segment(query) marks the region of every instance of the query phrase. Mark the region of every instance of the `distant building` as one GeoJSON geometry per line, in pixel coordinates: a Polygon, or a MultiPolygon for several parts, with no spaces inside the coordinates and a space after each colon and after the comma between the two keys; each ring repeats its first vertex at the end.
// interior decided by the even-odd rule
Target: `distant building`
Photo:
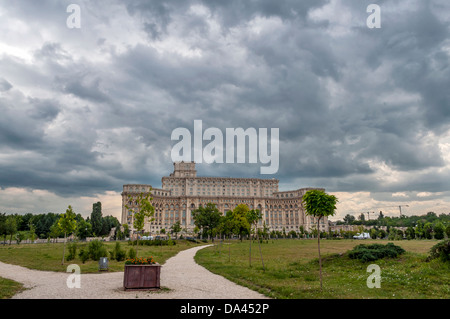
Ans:
{"type": "MultiPolygon", "coordinates": [[[[302,197],[309,190],[318,188],[305,188],[289,191],[278,191],[278,179],[210,177],[198,177],[196,171],[194,162],[174,162],[174,172],[168,176],[162,177],[162,188],[154,188],[150,185],[142,184],[129,184],[123,185],[122,200],[122,224],[128,224],[130,229],[133,229],[133,212],[137,209],[135,200],[129,200],[129,195],[136,195],[141,192],[148,193],[151,188],[152,203],[155,208],[154,221],[145,223],[144,232],[158,233],[164,228],[167,232],[173,224],[180,220],[182,228],[189,232],[193,230],[194,224],[192,217],[192,211],[209,203],[213,203],[223,214],[241,204],[245,204],[251,209],[260,209],[263,218],[260,224],[261,228],[264,222],[270,231],[283,231],[287,233],[293,230],[298,232],[301,225],[308,231],[317,227],[317,218],[306,216],[302,202],[302,197]],[[127,203],[131,210],[125,209],[127,203]]],[[[328,231],[328,218],[321,218],[320,231],[328,231]]]]}

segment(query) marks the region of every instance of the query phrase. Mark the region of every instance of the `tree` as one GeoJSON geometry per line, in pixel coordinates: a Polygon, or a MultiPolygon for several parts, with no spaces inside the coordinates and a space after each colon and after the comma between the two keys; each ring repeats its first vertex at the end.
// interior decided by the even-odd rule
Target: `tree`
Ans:
{"type": "MultiPolygon", "coordinates": [[[[339,200],[333,195],[327,195],[324,191],[318,190],[310,190],[305,193],[302,199],[307,215],[317,217],[317,229],[320,230],[320,220],[325,217],[331,216],[335,214],[336,205],[339,200]]],[[[319,263],[320,285],[322,290],[322,267],[320,251],[320,236],[318,236],[318,243],[319,263]]]]}
{"type": "Polygon", "coordinates": [[[12,237],[17,231],[17,221],[15,217],[16,216],[10,215],[6,218],[5,222],[4,227],[4,234],[6,238],[6,235],[10,235],[10,244],[11,246],[12,237]]]}
{"type": "Polygon", "coordinates": [[[56,221],[50,228],[49,234],[49,238],[53,238],[55,243],[56,238],[60,237],[61,231],[58,225],[58,221],[56,221]]]}
{"type": "MultiPolygon", "coordinates": [[[[150,223],[153,219],[153,216],[155,211],[154,206],[150,203],[153,199],[151,196],[151,190],[147,193],[140,193],[134,198],[129,194],[129,200],[131,203],[134,199],[136,204],[136,209],[134,213],[134,217],[133,224],[134,229],[140,232],[144,229],[145,222],[145,218],[148,218],[150,223]]],[[[138,238],[136,244],[136,254],[137,256],[138,244],[138,238]]],[[[131,208],[128,204],[124,206],[129,210],[131,210],[131,208]]]]}
{"type": "Polygon", "coordinates": [[[83,219],[81,219],[77,224],[76,235],[78,238],[84,240],[92,234],[92,225],[88,222],[87,222],[83,219]]]}
{"type": "Polygon", "coordinates": [[[123,233],[124,237],[128,237],[130,236],[130,232],[128,224],[122,224],[122,225],[124,229],[123,233]]]}
{"type": "Polygon", "coordinates": [[[372,228],[370,231],[370,235],[372,239],[376,239],[377,237],[378,232],[377,231],[375,228],[372,228]]]}
{"type": "Polygon", "coordinates": [[[423,222],[419,220],[417,223],[417,224],[414,230],[415,232],[416,237],[419,239],[423,238],[424,236],[423,222]]]}
{"type": "Polygon", "coordinates": [[[6,229],[5,225],[6,219],[7,217],[5,213],[0,213],[0,236],[4,236],[3,244],[7,243],[6,242],[6,229]]]}
{"type": "MultiPolygon", "coordinates": [[[[424,226],[423,225],[424,237],[427,239],[432,239],[433,233],[433,226],[431,222],[426,222],[424,226]]],[[[430,214],[429,212],[428,214],[430,214]]],[[[433,212],[432,214],[434,214],[433,212]]]]}
{"type": "Polygon", "coordinates": [[[58,226],[62,233],[64,233],[64,241],[63,252],[62,265],[64,264],[65,250],[67,234],[70,234],[75,231],[76,227],[77,224],[75,219],[76,215],[73,210],[71,206],[72,205],[69,205],[67,211],[66,209],[66,213],[61,216],[58,222],[58,226]]]}
{"type": "Polygon", "coordinates": [[[304,238],[305,234],[305,230],[303,225],[299,226],[299,234],[300,238],[304,238]]]}
{"type": "Polygon", "coordinates": [[[348,225],[350,225],[355,221],[355,217],[349,214],[348,214],[343,218],[344,222],[348,225]]]}
{"type": "Polygon", "coordinates": [[[439,240],[444,239],[444,236],[445,228],[441,221],[436,221],[433,226],[434,238],[439,240]]]}
{"type": "Polygon", "coordinates": [[[29,221],[29,236],[32,242],[34,242],[36,238],[36,228],[32,223],[30,219],[29,221]]]}
{"type": "Polygon", "coordinates": [[[102,213],[101,202],[98,202],[93,204],[93,208],[92,210],[90,222],[92,226],[92,231],[95,235],[96,236],[101,236],[102,234],[103,227],[102,222],[103,222],[102,213]]]}
{"type": "Polygon", "coordinates": [[[412,228],[411,226],[406,229],[405,234],[408,240],[414,239],[415,237],[415,232],[413,228],[413,226],[412,228]]]}
{"type": "Polygon", "coordinates": [[[34,215],[33,216],[30,220],[36,228],[36,230],[35,231],[39,238],[47,238],[49,237],[50,229],[53,224],[58,221],[60,217],[59,214],[57,214],[49,212],[50,213],[34,215]]]}
{"type": "Polygon", "coordinates": [[[192,214],[195,226],[202,230],[204,237],[212,236],[215,229],[219,226],[221,219],[221,212],[217,208],[215,204],[211,203],[207,203],[205,207],[201,206],[192,212],[192,214]]]}
{"type": "Polygon", "coordinates": [[[378,232],[378,236],[380,239],[384,239],[386,236],[386,232],[382,229],[381,228],[378,232]]]}
{"type": "Polygon", "coordinates": [[[173,224],[171,228],[171,232],[174,233],[175,233],[175,237],[177,240],[177,235],[181,230],[181,224],[179,220],[173,224]]]}
{"type": "Polygon", "coordinates": [[[109,235],[111,231],[111,229],[120,226],[120,223],[116,217],[112,216],[106,216],[102,218],[102,230],[101,235],[104,236],[109,235]]]}
{"type": "Polygon", "coordinates": [[[239,235],[241,241],[242,241],[243,235],[248,234],[250,229],[250,225],[247,218],[247,213],[249,210],[248,206],[244,204],[238,204],[230,214],[230,218],[232,233],[238,235],[239,235]]]}

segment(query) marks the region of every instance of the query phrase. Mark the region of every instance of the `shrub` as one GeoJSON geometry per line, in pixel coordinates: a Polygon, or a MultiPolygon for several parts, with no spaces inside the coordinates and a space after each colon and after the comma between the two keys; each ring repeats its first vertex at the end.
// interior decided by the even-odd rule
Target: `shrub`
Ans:
{"type": "Polygon", "coordinates": [[[427,257],[428,262],[429,260],[438,258],[445,262],[450,262],[450,239],[448,239],[440,242],[433,246],[430,250],[430,254],[428,258],[427,257]]]}
{"type": "Polygon", "coordinates": [[[107,251],[103,243],[104,242],[102,242],[98,240],[94,240],[90,242],[88,246],[89,258],[95,261],[97,261],[101,258],[99,257],[107,257],[108,255],[107,251]]]}
{"type": "Polygon", "coordinates": [[[113,252],[112,250],[111,258],[117,260],[117,261],[121,261],[125,260],[126,256],[126,252],[123,249],[122,250],[119,242],[116,242],[115,245],[113,252]]]}
{"type": "Polygon", "coordinates": [[[402,248],[393,244],[394,243],[389,243],[385,245],[379,244],[374,244],[368,245],[362,244],[358,245],[352,250],[348,252],[349,258],[361,260],[363,262],[375,261],[376,260],[387,257],[390,258],[394,258],[406,251],[402,248]]]}
{"type": "Polygon", "coordinates": [[[81,248],[80,251],[79,256],[83,264],[89,259],[89,251],[85,249],[85,247],[81,248]]]}
{"type": "Polygon", "coordinates": [[[74,242],[68,245],[68,255],[66,259],[68,261],[75,259],[77,250],[77,243],[74,242]]]}
{"type": "Polygon", "coordinates": [[[135,259],[136,257],[136,250],[131,247],[128,252],[128,258],[131,259],[135,259]]]}

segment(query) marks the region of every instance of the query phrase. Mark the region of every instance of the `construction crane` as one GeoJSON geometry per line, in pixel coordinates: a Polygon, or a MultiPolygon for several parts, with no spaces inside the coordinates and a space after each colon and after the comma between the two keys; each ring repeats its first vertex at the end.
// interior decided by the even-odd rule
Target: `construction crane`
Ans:
{"type": "Polygon", "coordinates": [[[399,207],[400,215],[401,218],[402,214],[401,210],[402,206],[409,207],[409,205],[401,205],[397,206],[399,207]]]}
{"type": "Polygon", "coordinates": [[[400,217],[402,216],[402,212],[401,208],[404,207],[409,207],[409,205],[399,205],[397,206],[392,206],[378,207],[381,208],[390,208],[397,207],[399,208],[400,216],[400,217]]]}
{"type": "MultiPolygon", "coordinates": [[[[371,208],[370,210],[384,208],[392,208],[397,207],[399,208],[400,216],[401,218],[402,214],[402,207],[409,207],[409,205],[400,205],[396,206],[387,206],[371,208]]],[[[369,221],[370,220],[369,213],[376,213],[374,212],[369,212],[369,210],[367,211],[368,217],[369,221]]]]}
{"type": "Polygon", "coordinates": [[[375,213],[373,210],[372,212],[368,211],[367,210],[368,220],[370,220],[370,213],[375,214],[375,213]]]}

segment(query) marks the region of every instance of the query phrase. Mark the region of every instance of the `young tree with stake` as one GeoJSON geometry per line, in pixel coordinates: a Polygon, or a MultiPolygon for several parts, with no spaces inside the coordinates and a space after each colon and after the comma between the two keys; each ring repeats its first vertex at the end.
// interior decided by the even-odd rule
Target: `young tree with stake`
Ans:
{"type": "Polygon", "coordinates": [[[250,243],[249,254],[249,264],[251,268],[251,254],[252,234],[252,229],[254,226],[254,231],[257,236],[257,238],[259,246],[259,250],[262,263],[263,267],[263,270],[265,270],[264,263],[262,256],[261,247],[259,238],[258,229],[257,225],[258,221],[262,219],[262,215],[259,209],[253,209],[249,211],[248,211],[246,216],[249,224],[250,243]]]}
{"type": "Polygon", "coordinates": [[[58,227],[64,235],[64,241],[63,252],[62,265],[64,264],[65,252],[66,241],[67,235],[72,233],[76,228],[77,223],[75,219],[76,215],[73,211],[71,205],[69,205],[67,211],[66,209],[66,213],[61,216],[58,222],[58,227]]]}
{"type": "Polygon", "coordinates": [[[324,217],[331,216],[335,214],[336,204],[339,200],[333,195],[327,195],[324,191],[318,190],[310,190],[305,193],[302,200],[306,211],[306,215],[313,216],[317,218],[318,241],[319,265],[320,283],[320,287],[322,290],[322,268],[320,250],[320,220],[324,217]]]}

